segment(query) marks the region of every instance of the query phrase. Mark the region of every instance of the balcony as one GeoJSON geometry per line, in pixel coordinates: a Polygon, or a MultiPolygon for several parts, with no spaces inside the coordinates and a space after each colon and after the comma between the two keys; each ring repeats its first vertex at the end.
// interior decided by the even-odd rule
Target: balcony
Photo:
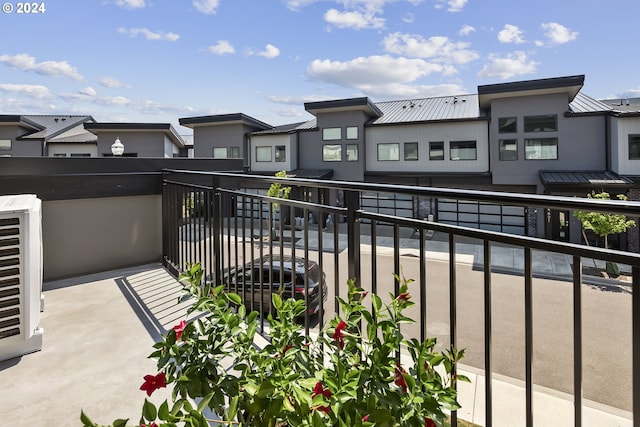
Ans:
{"type": "MultiPolygon", "coordinates": [[[[640,256],[636,254],[382,214],[359,208],[361,192],[399,193],[419,197],[471,200],[543,210],[598,210],[638,217],[640,203],[601,202],[570,198],[366,184],[303,179],[281,179],[224,172],[195,172],[182,164],[141,171],[131,163],[99,174],[101,198],[83,187],[97,172],[80,171],[76,174],[44,172],[54,185],[38,189],[38,172],[0,179],[43,197],[45,304],[41,325],[45,328],[43,351],[0,363],[1,412],[9,425],[31,425],[53,420],[65,425],[79,423],[80,407],[102,424],[127,415],[136,422],[144,396],[138,389],[142,376],[156,369],[146,358],[155,339],[184,317],[185,307],[175,304],[180,287],[174,276],[189,262],[202,262],[213,281],[223,276],[224,271],[253,259],[288,253],[318,262],[327,277],[330,292],[320,315],[306,315],[305,332],[313,335],[335,312],[334,295],[344,295],[347,278],[357,278],[361,286],[383,296],[398,290],[392,272],[416,279],[410,290],[416,303],[410,316],[417,321],[403,332],[407,337],[437,337],[442,349],[452,344],[468,351],[458,369],[469,374],[473,383],[460,385],[461,410],[452,417],[482,425],[640,425],[640,331],[632,326],[640,322],[640,294],[634,291],[640,279],[640,256]],[[345,205],[333,206],[316,201],[280,200],[258,195],[274,181],[294,187],[299,194],[314,194],[320,190],[341,191],[345,205]],[[605,260],[621,264],[623,276],[614,280],[592,274],[605,260]],[[50,196],[64,192],[63,199],[50,196]]],[[[107,159],[117,163],[132,159],[107,159]]]]}

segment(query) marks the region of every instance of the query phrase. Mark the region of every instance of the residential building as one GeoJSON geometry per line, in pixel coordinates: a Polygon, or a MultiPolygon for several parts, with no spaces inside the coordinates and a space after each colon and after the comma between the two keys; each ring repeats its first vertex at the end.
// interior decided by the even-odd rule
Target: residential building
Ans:
{"type": "Polygon", "coordinates": [[[85,129],[97,136],[96,144],[98,156],[103,157],[112,156],[111,146],[116,139],[120,139],[125,148],[123,156],[128,157],[187,157],[187,147],[183,139],[169,123],[100,123],[94,122],[85,124],[85,129]]]}
{"type": "MultiPolygon", "coordinates": [[[[479,86],[476,94],[380,102],[365,97],[305,103],[305,108],[314,118],[306,122],[280,126],[269,126],[242,113],[180,119],[181,124],[194,127],[194,152],[196,157],[210,157],[234,144],[238,147],[249,170],[254,173],[271,174],[283,169],[295,176],[330,177],[337,180],[526,193],[583,196],[592,191],[608,191],[614,194],[623,193],[638,201],[636,177],[640,177],[640,106],[598,101],[581,92],[586,76],[577,75],[479,86]]],[[[546,210],[439,198],[435,199],[377,193],[362,195],[360,202],[364,209],[416,218],[433,218],[440,222],[576,242],[582,240],[581,225],[569,211],[546,210]]],[[[314,200],[324,199],[339,205],[343,203],[341,191],[304,195],[314,200]]]]}

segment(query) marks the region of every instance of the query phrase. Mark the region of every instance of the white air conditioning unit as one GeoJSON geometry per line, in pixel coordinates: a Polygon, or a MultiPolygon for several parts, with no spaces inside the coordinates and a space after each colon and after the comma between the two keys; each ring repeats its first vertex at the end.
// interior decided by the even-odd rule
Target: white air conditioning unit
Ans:
{"type": "Polygon", "coordinates": [[[9,196],[0,196],[0,361],[9,359],[40,350],[42,346],[42,338],[43,330],[39,327],[40,313],[43,307],[42,282],[41,200],[34,195],[13,195],[9,196]]]}

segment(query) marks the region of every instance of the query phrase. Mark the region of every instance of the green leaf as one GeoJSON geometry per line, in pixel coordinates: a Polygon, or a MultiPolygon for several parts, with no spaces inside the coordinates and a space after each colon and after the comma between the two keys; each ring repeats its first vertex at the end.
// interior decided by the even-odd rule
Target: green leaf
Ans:
{"type": "Polygon", "coordinates": [[[238,406],[239,398],[238,394],[230,399],[228,411],[228,419],[233,421],[236,417],[238,406]]]}
{"type": "Polygon", "coordinates": [[[282,298],[277,293],[273,293],[272,296],[272,302],[275,309],[279,312],[282,308],[283,304],[282,302],[282,298]]]}
{"type": "Polygon", "coordinates": [[[382,301],[380,297],[376,295],[372,295],[371,297],[374,310],[375,314],[376,313],[380,312],[382,305],[382,301]]]}
{"type": "Polygon", "coordinates": [[[267,381],[262,382],[259,387],[257,394],[258,397],[269,397],[273,394],[275,390],[275,387],[272,382],[267,380],[267,381]]]}
{"type": "Polygon", "coordinates": [[[226,295],[229,301],[230,301],[237,305],[241,305],[242,304],[242,300],[240,296],[238,294],[232,293],[227,293],[226,295]]]}
{"type": "Polygon", "coordinates": [[[94,427],[95,425],[83,411],[81,409],[81,414],[80,418],[83,424],[83,427],[94,427]]]}
{"type": "Polygon", "coordinates": [[[167,421],[169,417],[169,413],[168,402],[164,401],[160,406],[158,410],[158,417],[160,420],[167,421]]]}
{"type": "Polygon", "coordinates": [[[155,408],[154,404],[145,399],[145,401],[143,407],[143,414],[144,418],[148,421],[153,421],[156,419],[157,413],[156,406],[155,408]]]}
{"type": "Polygon", "coordinates": [[[201,412],[206,408],[207,408],[215,392],[211,392],[202,398],[202,400],[198,403],[197,410],[201,412]]]}
{"type": "Polygon", "coordinates": [[[127,423],[129,419],[118,419],[113,421],[113,427],[126,427],[127,423]]]}

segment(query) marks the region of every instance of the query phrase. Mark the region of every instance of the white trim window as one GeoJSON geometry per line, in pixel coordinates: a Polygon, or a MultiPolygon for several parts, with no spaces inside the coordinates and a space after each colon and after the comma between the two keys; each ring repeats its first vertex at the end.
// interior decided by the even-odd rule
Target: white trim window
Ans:
{"type": "Polygon", "coordinates": [[[270,146],[259,146],[257,147],[256,148],[256,162],[271,162],[272,160],[272,147],[270,146]]]}
{"type": "Polygon", "coordinates": [[[10,139],[0,139],[0,151],[10,151],[12,148],[12,140],[10,139]]]}
{"type": "Polygon", "coordinates": [[[400,154],[399,143],[378,143],[377,146],[377,157],[378,161],[400,161],[400,154]]]}

